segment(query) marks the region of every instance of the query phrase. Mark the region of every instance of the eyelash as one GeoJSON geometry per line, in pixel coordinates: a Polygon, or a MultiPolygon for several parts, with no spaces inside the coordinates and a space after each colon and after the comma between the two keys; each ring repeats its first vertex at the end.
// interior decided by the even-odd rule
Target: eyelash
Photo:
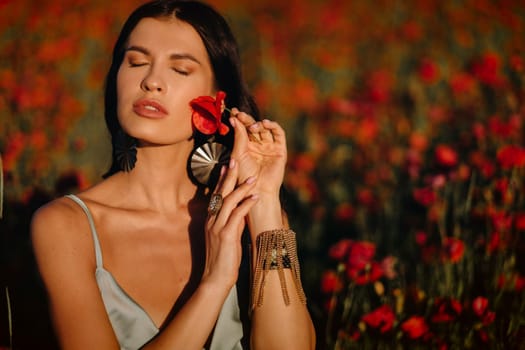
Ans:
{"type": "Polygon", "coordinates": [[[184,76],[188,76],[189,74],[189,72],[174,68],[172,68],[175,72],[184,76]]]}
{"type": "Polygon", "coordinates": [[[148,63],[134,63],[130,62],[129,65],[131,67],[140,67],[145,65],[148,63]]]}
{"type": "MultiPolygon", "coordinates": [[[[189,74],[189,72],[175,68],[172,68],[172,70],[179,74],[183,75],[184,76],[188,76],[189,74]]],[[[139,67],[147,65],[149,63],[135,63],[131,62],[130,61],[129,66],[133,68],[135,67],[139,67]]]]}

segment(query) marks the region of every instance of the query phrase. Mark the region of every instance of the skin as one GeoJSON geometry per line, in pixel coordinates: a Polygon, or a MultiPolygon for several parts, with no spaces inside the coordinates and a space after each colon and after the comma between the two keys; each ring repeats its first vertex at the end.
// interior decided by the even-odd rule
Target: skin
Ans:
{"type": "MultiPolygon", "coordinates": [[[[129,173],[120,172],[79,194],[92,212],[102,248],[105,269],[111,272],[120,285],[148,314],[161,331],[144,349],[202,349],[211,333],[225,299],[236,281],[241,257],[240,239],[244,226],[248,225],[253,239],[262,231],[284,227],[278,195],[286,161],[286,141],[284,132],[278,124],[271,121],[255,122],[251,116],[234,109],[230,118],[236,136],[230,164],[225,168],[215,192],[223,194],[224,202],[219,214],[207,216],[208,199],[199,192],[186,173],[186,163],[193,146],[189,101],[200,95],[215,95],[213,73],[204,45],[196,31],[184,21],[146,18],[140,21],[131,34],[127,52],[119,70],[117,81],[119,120],[125,131],[139,140],[136,167],[129,173]],[[137,114],[133,108],[134,103],[145,99],[161,104],[167,113],[163,118],[146,118],[137,114]],[[178,307],[171,321],[166,321],[175,303],[178,307]],[[202,278],[193,278],[192,271],[203,271],[202,278]],[[247,132],[252,133],[260,142],[251,141],[247,132]],[[191,245],[201,248],[200,253],[191,251],[191,245]]],[[[78,205],[66,198],[60,198],[37,210],[32,221],[32,238],[38,265],[49,294],[54,324],[63,349],[119,349],[118,344],[103,305],[95,278],[95,258],[91,232],[84,213],[78,205]]],[[[290,272],[285,271],[292,301],[290,306],[284,305],[277,273],[270,270],[265,289],[265,304],[254,310],[251,337],[253,349],[314,349],[314,335],[312,323],[306,307],[298,302],[290,272]]]]}

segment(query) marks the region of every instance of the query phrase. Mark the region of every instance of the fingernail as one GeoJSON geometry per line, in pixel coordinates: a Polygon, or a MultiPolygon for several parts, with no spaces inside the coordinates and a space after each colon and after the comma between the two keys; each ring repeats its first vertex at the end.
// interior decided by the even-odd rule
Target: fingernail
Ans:
{"type": "Polygon", "coordinates": [[[256,178],[252,176],[250,176],[246,181],[247,184],[251,184],[255,182],[256,178]]]}
{"type": "Polygon", "coordinates": [[[233,126],[231,127],[235,127],[235,122],[236,124],[235,118],[231,117],[230,119],[229,117],[230,124],[233,126]]]}
{"type": "Polygon", "coordinates": [[[259,195],[257,194],[252,194],[251,197],[252,200],[258,200],[259,199],[259,195]]]}
{"type": "Polygon", "coordinates": [[[229,164],[229,168],[231,169],[235,167],[235,160],[232,158],[230,158],[229,164]]]}
{"type": "Polygon", "coordinates": [[[223,165],[222,167],[221,165],[220,176],[223,176],[225,174],[226,170],[226,166],[223,165]]]}

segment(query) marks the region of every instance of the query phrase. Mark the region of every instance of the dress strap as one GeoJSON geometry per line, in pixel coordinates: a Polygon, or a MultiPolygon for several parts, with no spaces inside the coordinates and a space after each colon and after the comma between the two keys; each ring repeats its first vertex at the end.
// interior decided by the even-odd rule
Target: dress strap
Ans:
{"type": "Polygon", "coordinates": [[[93,238],[95,251],[96,262],[97,268],[102,268],[103,266],[102,254],[98,237],[93,218],[91,212],[87,206],[80,198],[73,194],[71,194],[64,196],[73,200],[82,208],[86,215],[90,226],[93,238]]]}

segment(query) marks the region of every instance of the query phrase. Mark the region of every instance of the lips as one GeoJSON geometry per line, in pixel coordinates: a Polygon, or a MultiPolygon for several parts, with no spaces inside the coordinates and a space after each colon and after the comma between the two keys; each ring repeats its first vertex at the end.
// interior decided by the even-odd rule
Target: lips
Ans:
{"type": "Polygon", "coordinates": [[[142,117],[156,119],[163,118],[167,116],[168,114],[167,110],[159,103],[155,101],[151,100],[143,99],[144,100],[139,100],[133,104],[133,111],[138,115],[142,117]]]}

